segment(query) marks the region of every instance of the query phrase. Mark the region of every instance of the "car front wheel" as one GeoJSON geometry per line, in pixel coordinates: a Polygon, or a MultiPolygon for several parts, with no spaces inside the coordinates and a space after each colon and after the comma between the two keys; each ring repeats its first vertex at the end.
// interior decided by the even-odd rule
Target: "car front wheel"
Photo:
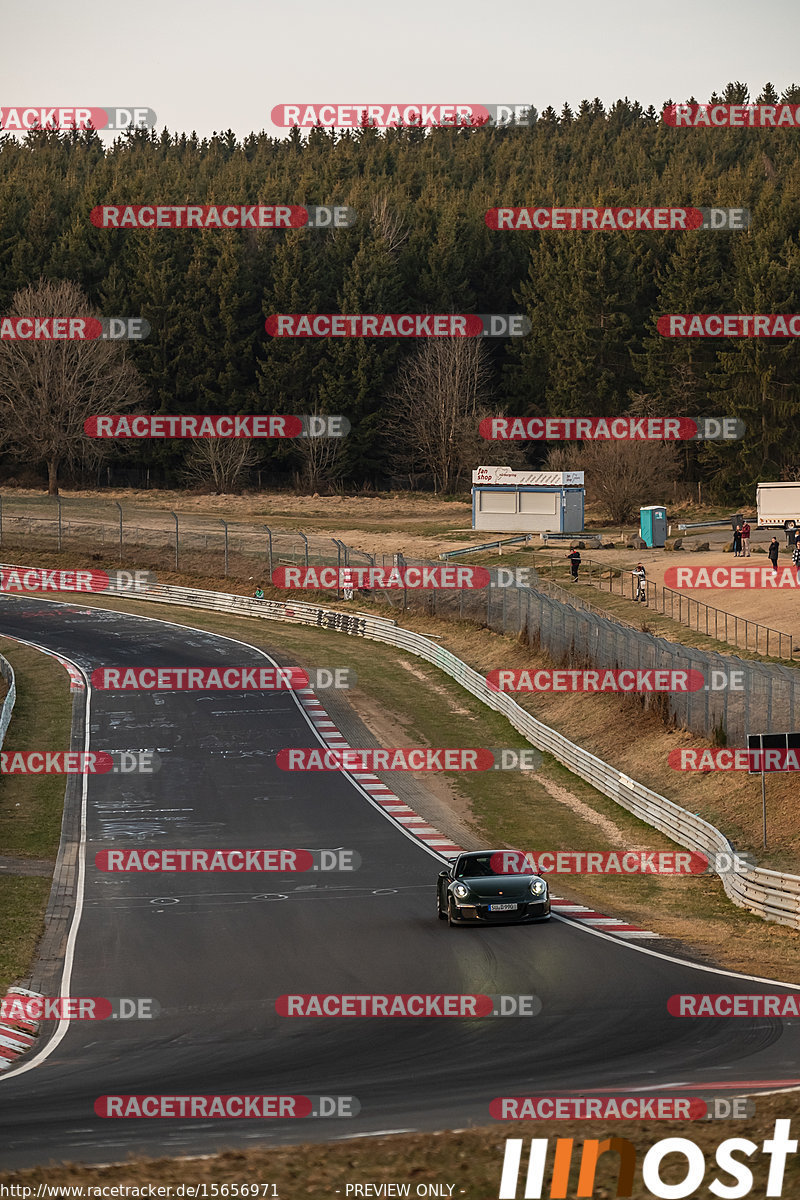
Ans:
{"type": "Polygon", "coordinates": [[[453,899],[448,897],[447,914],[448,927],[453,928],[457,923],[456,912],[453,899]]]}
{"type": "Polygon", "coordinates": [[[443,921],[447,919],[447,913],[443,910],[442,906],[441,893],[437,889],[437,913],[438,919],[443,921]]]}

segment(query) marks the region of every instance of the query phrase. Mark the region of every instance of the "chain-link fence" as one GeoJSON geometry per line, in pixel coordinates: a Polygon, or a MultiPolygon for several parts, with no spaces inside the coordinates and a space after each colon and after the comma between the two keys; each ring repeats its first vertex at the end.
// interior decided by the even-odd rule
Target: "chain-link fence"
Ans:
{"type": "MultiPolygon", "coordinates": [[[[800,711],[800,670],[749,660],[671,642],[606,615],[531,569],[529,573],[530,586],[495,586],[475,590],[455,589],[407,590],[381,593],[396,611],[423,612],[448,620],[467,620],[522,640],[546,653],[556,665],[570,668],[695,670],[701,672],[706,682],[701,690],[671,693],[641,693],[644,707],[656,707],[665,720],[726,744],[744,746],[748,732],[792,731],[800,711]]],[[[432,565],[408,559],[408,565],[432,565]]],[[[498,576],[495,570],[490,571],[495,584],[498,576]]]]}
{"type": "Polygon", "coordinates": [[[281,565],[370,564],[373,560],[368,553],[344,546],[340,540],[320,535],[307,535],[301,530],[274,530],[267,524],[243,522],[109,500],[11,497],[0,498],[0,547],[81,553],[91,560],[159,571],[177,571],[196,576],[223,575],[232,579],[268,581],[273,569],[281,565]]]}
{"type": "MultiPolygon", "coordinates": [[[[521,639],[543,651],[558,666],[572,667],[697,670],[706,678],[706,687],[694,692],[645,694],[644,705],[657,707],[663,717],[694,732],[733,745],[745,745],[745,734],[793,731],[800,708],[800,670],[683,646],[609,617],[530,567],[529,586],[496,586],[472,589],[390,589],[370,591],[369,599],[388,605],[396,618],[405,613],[428,613],[442,619],[469,622],[521,639]]],[[[354,549],[336,538],[145,507],[104,501],[5,498],[0,505],[0,546],[79,551],[94,560],[153,570],[178,570],[188,575],[225,575],[233,579],[267,581],[273,569],[282,565],[443,566],[435,563],[354,549]]],[[[338,595],[335,591],[321,592],[327,602],[338,595]]],[[[355,602],[368,596],[356,591],[355,602]]],[[[491,570],[495,586],[499,575],[491,570]]]]}
{"type": "MultiPolygon", "coordinates": [[[[648,607],[698,632],[741,649],[793,661],[800,656],[800,647],[795,646],[795,638],[790,634],[723,610],[674,589],[649,581],[645,583],[648,607]]],[[[636,582],[630,569],[615,567],[582,556],[579,577],[580,582],[633,600],[636,592],[636,582]]],[[[567,569],[561,560],[540,558],[538,570],[542,572],[544,563],[548,579],[566,578],[567,569]]]]}

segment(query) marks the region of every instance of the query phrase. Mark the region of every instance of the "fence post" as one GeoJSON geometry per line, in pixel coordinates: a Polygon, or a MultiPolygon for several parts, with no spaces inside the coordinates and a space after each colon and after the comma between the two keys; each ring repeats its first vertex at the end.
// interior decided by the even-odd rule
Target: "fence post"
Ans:
{"type": "Polygon", "coordinates": [[[298,531],[299,535],[303,539],[305,548],[304,552],[305,562],[305,566],[308,567],[309,565],[309,561],[308,540],[306,536],[302,531],[298,531]]]}
{"type": "Polygon", "coordinates": [[[119,513],[119,558],[120,564],[123,560],[123,511],[120,503],[115,500],[114,503],[118,509],[119,513]]]}
{"type": "Polygon", "coordinates": [[[2,499],[0,496],[0,545],[2,545],[2,499]]]}
{"type": "Polygon", "coordinates": [[[268,548],[269,570],[270,582],[272,581],[273,567],[273,537],[271,529],[266,526],[264,526],[268,534],[268,548]]]}
{"type": "Polygon", "coordinates": [[[222,519],[219,519],[224,528],[224,577],[228,577],[228,563],[229,559],[228,552],[228,525],[226,521],[222,519]]]}
{"type": "Polygon", "coordinates": [[[61,552],[62,548],[62,502],[60,497],[56,496],[58,519],[58,551],[61,552]]]}
{"type": "Polygon", "coordinates": [[[175,570],[179,570],[179,523],[177,514],[173,510],[169,510],[174,520],[175,526],[175,570]]]}
{"type": "Polygon", "coordinates": [[[341,559],[342,543],[337,539],[332,537],[331,539],[337,549],[337,598],[341,598],[342,590],[340,586],[341,576],[341,559]]]}

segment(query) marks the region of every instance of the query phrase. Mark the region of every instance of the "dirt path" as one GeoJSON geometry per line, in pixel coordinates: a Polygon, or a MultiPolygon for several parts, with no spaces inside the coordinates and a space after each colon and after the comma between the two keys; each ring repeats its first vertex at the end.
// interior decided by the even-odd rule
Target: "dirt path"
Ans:
{"type": "MultiPolygon", "coordinates": [[[[800,588],[767,589],[761,588],[680,588],[682,594],[738,616],[780,630],[800,640],[800,588]]],[[[769,567],[769,561],[765,554],[752,554],[750,558],[734,558],[732,554],[718,550],[696,553],[671,552],[653,550],[645,552],[627,552],[632,567],[640,557],[645,566],[649,581],[663,586],[665,572],[670,568],[681,567],[700,568],[747,566],[769,567]]],[[[779,558],[779,569],[791,568],[791,558],[783,553],[779,558]]],[[[614,559],[621,557],[615,552],[614,559]]]]}

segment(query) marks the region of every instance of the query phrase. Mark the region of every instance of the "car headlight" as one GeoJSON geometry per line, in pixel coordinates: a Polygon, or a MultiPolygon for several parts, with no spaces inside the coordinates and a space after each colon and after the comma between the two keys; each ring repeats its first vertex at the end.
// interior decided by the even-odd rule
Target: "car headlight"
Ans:
{"type": "Polygon", "coordinates": [[[534,896],[543,896],[547,890],[547,885],[545,881],[539,878],[535,878],[530,885],[530,890],[534,896]]]}
{"type": "Polygon", "coordinates": [[[465,899],[469,894],[468,888],[463,883],[455,883],[453,890],[456,896],[460,899],[465,899]]]}

